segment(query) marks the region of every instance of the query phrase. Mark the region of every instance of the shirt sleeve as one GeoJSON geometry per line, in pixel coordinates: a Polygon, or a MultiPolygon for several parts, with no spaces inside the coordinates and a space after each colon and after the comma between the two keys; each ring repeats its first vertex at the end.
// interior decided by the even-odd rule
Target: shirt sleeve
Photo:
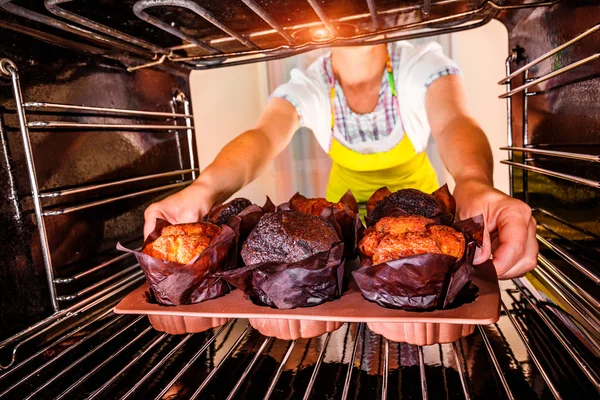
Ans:
{"type": "Polygon", "coordinates": [[[291,70],[291,77],[288,82],[278,87],[270,96],[270,98],[280,98],[286,100],[295,108],[300,120],[300,126],[308,128],[312,131],[322,148],[328,149],[330,140],[330,135],[326,128],[330,127],[327,122],[330,118],[331,112],[327,95],[327,89],[320,84],[319,80],[312,76],[312,71],[304,72],[298,69],[291,70]]]}
{"type": "Polygon", "coordinates": [[[411,90],[419,94],[420,99],[424,102],[426,91],[433,82],[439,78],[448,75],[458,75],[462,76],[461,72],[457,64],[443,53],[442,47],[437,42],[431,42],[422,46],[414,47],[413,62],[408,71],[408,80],[411,90]]]}

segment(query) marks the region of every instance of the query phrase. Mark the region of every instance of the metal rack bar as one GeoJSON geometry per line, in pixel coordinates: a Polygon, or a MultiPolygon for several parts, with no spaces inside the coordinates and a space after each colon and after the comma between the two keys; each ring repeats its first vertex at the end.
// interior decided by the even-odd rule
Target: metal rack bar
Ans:
{"type": "Polygon", "coordinates": [[[328,332],[325,337],[323,344],[316,362],[312,373],[309,381],[306,388],[303,398],[303,400],[308,400],[309,398],[317,376],[324,358],[329,341],[331,336],[331,332],[328,332]]]}
{"type": "Polygon", "coordinates": [[[387,400],[388,385],[389,365],[389,340],[383,337],[384,345],[384,365],[382,377],[381,400],[387,400]]]}
{"type": "Polygon", "coordinates": [[[228,395],[227,400],[232,400],[246,378],[248,374],[258,360],[262,353],[270,342],[275,338],[271,337],[267,337],[263,342],[248,365],[232,390],[228,395]]]}
{"type": "Polygon", "coordinates": [[[588,36],[600,30],[600,23],[599,23],[572,39],[568,41],[528,63],[524,66],[509,74],[504,78],[497,83],[500,84],[506,84],[511,80],[525,71],[536,65],[542,61],[558,53],[568,47],[578,42],[588,36]]]}
{"type": "Polygon", "coordinates": [[[376,5],[374,0],[367,0],[367,3],[371,17],[373,24],[373,28],[378,30],[379,24],[376,5]]]}
{"type": "Polygon", "coordinates": [[[423,350],[422,346],[417,346],[418,354],[419,358],[420,376],[422,394],[422,398],[423,400],[427,400],[428,398],[428,393],[426,376],[423,350]]]}
{"type": "Polygon", "coordinates": [[[510,146],[508,147],[502,147],[499,149],[508,151],[525,152],[535,154],[545,155],[555,157],[565,158],[578,160],[583,161],[593,162],[600,163],[600,155],[593,155],[578,153],[548,150],[526,147],[514,147],[510,146]]]}
{"type": "Polygon", "coordinates": [[[487,335],[483,326],[479,325],[478,324],[477,328],[481,335],[485,346],[491,361],[494,367],[504,389],[509,400],[516,400],[512,392],[500,365],[487,335]]]}
{"type": "MultiPolygon", "coordinates": [[[[127,399],[151,376],[168,361],[169,358],[177,351],[191,338],[193,334],[191,333],[187,335],[175,346],[159,361],[140,379],[136,382],[134,386],[130,388],[130,389],[126,394],[121,397],[121,400],[127,399]]],[[[119,372],[122,373],[123,371],[119,372]]]]}
{"type": "MultiPolygon", "coordinates": [[[[68,295],[64,295],[57,297],[58,301],[71,301],[75,300],[100,287],[136,269],[138,269],[139,265],[137,262],[136,264],[118,272],[83,289],[74,294],[68,295]]],[[[143,271],[140,270],[137,274],[132,274],[132,276],[138,277],[143,275],[143,271]]]]}
{"type": "Polygon", "coordinates": [[[513,96],[513,95],[538,84],[546,81],[569,71],[594,61],[600,59],[600,53],[597,53],[590,56],[572,63],[566,66],[547,74],[532,80],[510,91],[500,95],[499,98],[505,98],[513,96]]]}
{"type": "MultiPolygon", "coordinates": [[[[113,258],[94,267],[85,271],[81,272],[69,277],[63,278],[55,278],[54,282],[57,284],[61,284],[70,283],[76,280],[80,279],[97,271],[113,264],[126,258],[131,256],[131,253],[126,253],[113,258]]],[[[141,247],[139,247],[134,250],[137,251],[141,250],[141,247]]]]}
{"type": "Polygon", "coordinates": [[[328,31],[333,37],[335,34],[335,28],[316,0],[307,0],[307,1],[313,9],[319,18],[323,23],[328,31]]]}
{"type": "Polygon", "coordinates": [[[57,16],[71,21],[114,38],[118,39],[126,43],[130,43],[153,52],[167,55],[171,53],[171,50],[163,48],[143,40],[119,31],[68,11],[58,6],[58,4],[70,2],[74,0],[45,0],[44,5],[48,11],[57,16]]]}
{"type": "Polygon", "coordinates": [[[12,351],[11,359],[9,364],[0,366],[0,370],[4,370],[9,368],[15,363],[17,351],[21,346],[53,328],[66,319],[74,317],[85,313],[92,308],[101,303],[114,296],[121,291],[128,288],[133,285],[139,283],[141,277],[132,280],[131,277],[127,277],[116,284],[104,289],[97,293],[67,308],[62,310],[43,320],[1,342],[0,343],[0,350],[11,344],[12,344],[29,334],[30,336],[16,344],[12,351]]]}
{"type": "Polygon", "coordinates": [[[562,397],[553,383],[551,379],[534,352],[529,341],[526,334],[518,323],[513,316],[508,308],[505,303],[501,299],[501,304],[502,308],[505,312],[518,334],[528,353],[531,359],[542,376],[546,384],[553,395],[555,399],[562,399],[562,397]]]}
{"type": "Polygon", "coordinates": [[[470,392],[468,384],[468,380],[464,365],[465,367],[463,353],[459,351],[457,343],[453,341],[452,346],[454,352],[456,364],[465,398],[465,400],[471,400],[470,392]]]}
{"type": "Polygon", "coordinates": [[[74,206],[62,209],[53,209],[42,212],[42,216],[52,216],[61,215],[89,208],[114,202],[120,200],[131,198],[160,191],[163,191],[191,184],[193,180],[188,180],[176,183],[157,187],[136,192],[125,195],[110,198],[98,201],[87,203],[82,205],[74,206]]]}
{"type": "MultiPolygon", "coordinates": [[[[538,268],[532,272],[533,276],[541,282],[545,284],[547,287],[555,292],[557,296],[561,298],[564,303],[572,308],[576,313],[580,315],[587,324],[596,331],[600,331],[600,321],[597,317],[593,315],[591,311],[573,294],[568,291],[561,282],[557,281],[549,272],[538,266],[538,268]]],[[[595,343],[600,350],[600,342],[596,339],[590,338],[588,334],[584,334],[591,342],[595,343]]]]}
{"type": "MultiPolygon", "coordinates": [[[[77,327],[75,329],[44,347],[25,359],[6,372],[0,375],[0,380],[4,379],[21,368],[26,365],[32,360],[44,353],[53,347],[58,345],[88,327],[92,324],[100,320],[108,315],[112,314],[112,308],[91,319],[84,324],[77,327]]],[[[117,321],[113,321],[101,327],[99,330],[104,329],[117,321]]],[[[67,352],[72,345],[63,350],[67,352]]],[[[121,318],[123,316],[118,316],[117,320],[121,318]]],[[[60,353],[56,357],[61,358],[60,353]]],[[[84,338],[83,340],[88,340],[84,338]]]]}
{"type": "Polygon", "coordinates": [[[274,29],[290,44],[294,42],[293,38],[283,29],[275,19],[270,15],[259,5],[253,0],[242,0],[245,5],[247,6],[274,29]]]}
{"type": "Polygon", "coordinates": [[[221,22],[206,9],[191,1],[187,0],[140,0],[134,4],[133,9],[136,16],[141,19],[182,39],[195,44],[212,54],[219,52],[217,49],[207,45],[203,42],[194,39],[184,34],[178,29],[173,27],[157,18],[151,16],[143,10],[148,8],[164,6],[172,6],[185,8],[193,12],[229,35],[247,47],[253,49],[259,49],[255,44],[221,22]]]}
{"type": "Polygon", "coordinates": [[[46,275],[47,284],[50,296],[51,305],[54,311],[59,311],[59,304],[57,298],[56,287],[54,283],[54,274],[45,224],[42,214],[42,207],[39,195],[39,189],[33,156],[33,151],[29,134],[27,119],[23,105],[23,100],[18,71],[17,67],[11,60],[5,59],[0,59],[0,75],[5,75],[9,76],[12,82],[13,92],[19,123],[19,127],[23,144],[28,175],[31,189],[36,221],[40,238],[41,249],[46,275]]]}
{"type": "Polygon", "coordinates": [[[532,166],[519,163],[508,160],[501,160],[500,163],[516,167],[522,169],[558,178],[571,181],[577,183],[582,184],[596,188],[600,188],[600,182],[567,174],[557,172],[548,170],[543,168],[532,166]]]}
{"type": "MultiPolygon", "coordinates": [[[[344,387],[341,399],[346,400],[348,396],[349,392],[349,388],[352,375],[352,371],[353,369],[357,351],[360,340],[364,327],[364,323],[359,323],[358,325],[352,352],[348,366],[344,384],[344,387]]],[[[348,327],[350,330],[350,325],[348,327]]]]}
{"type": "Polygon", "coordinates": [[[155,54],[131,45],[127,43],[111,39],[92,31],[76,26],[70,24],[24,8],[11,3],[12,0],[0,0],[0,7],[10,13],[36,22],[42,24],[88,39],[101,44],[106,45],[138,55],[148,58],[152,58],[155,54]]]}
{"type": "MultiPolygon", "coordinates": [[[[512,116],[512,99],[508,97],[507,102],[507,145],[512,148],[513,144],[512,116]]],[[[512,51],[505,61],[505,66],[507,75],[511,74],[511,63],[516,60],[517,56],[516,51],[512,51]]],[[[509,193],[511,197],[514,197],[514,171],[513,166],[508,166],[509,172],[509,193]]],[[[506,89],[508,93],[511,89],[512,85],[509,80],[506,84],[506,89]]],[[[509,150],[508,154],[510,161],[514,160],[513,156],[513,152],[509,150]]]]}
{"type": "MultiPolygon", "coordinates": [[[[192,169],[196,169],[196,164],[194,156],[194,146],[193,141],[194,133],[192,124],[190,118],[188,118],[191,114],[190,103],[186,95],[182,92],[178,92],[175,98],[175,100],[183,104],[184,110],[184,115],[188,116],[185,120],[187,129],[186,133],[187,135],[189,158],[190,162],[190,166],[192,169]]],[[[195,180],[196,178],[196,174],[194,170],[192,173],[192,179],[195,180]]]]}
{"type": "MultiPolygon", "coordinates": [[[[66,110],[88,111],[102,113],[127,115],[138,116],[167,117],[188,118],[193,119],[192,115],[181,114],[165,112],[159,112],[136,110],[117,108],[110,108],[89,106],[85,106],[68,104],[44,102],[30,101],[23,104],[24,108],[46,108],[66,110]]],[[[74,0],[66,0],[70,2],[74,0]]]]}
{"type": "Polygon", "coordinates": [[[538,254],[538,260],[542,267],[545,269],[559,281],[566,288],[574,295],[583,299],[588,305],[592,309],[600,310],[600,301],[595,298],[590,294],[586,290],[576,283],[549,260],[541,254],[538,254]]]}
{"type": "Polygon", "coordinates": [[[549,241],[540,235],[536,233],[536,239],[542,244],[551,250],[562,258],[568,262],[580,272],[592,280],[598,285],[600,285],[600,276],[597,275],[581,263],[575,259],[567,252],[558,246],[549,241]]]}
{"type": "Polygon", "coordinates": [[[85,186],[69,189],[59,190],[39,193],[39,197],[44,198],[51,198],[74,195],[75,194],[88,192],[109,187],[122,185],[137,182],[171,176],[177,175],[181,175],[192,172],[198,172],[199,168],[193,168],[189,169],[184,169],[148,175],[131,178],[99,184],[85,186]]]}
{"type": "Polygon", "coordinates": [[[225,355],[221,360],[210,372],[190,398],[190,400],[196,399],[209,383],[219,370],[224,363],[231,355],[239,345],[244,339],[248,333],[253,329],[249,323],[245,329],[240,335],[229,349],[225,355]]]}
{"type": "Polygon", "coordinates": [[[27,124],[29,128],[41,129],[42,128],[69,128],[67,129],[79,128],[92,130],[99,129],[113,129],[136,130],[140,129],[145,130],[187,130],[194,127],[170,125],[121,124],[112,124],[90,123],[81,123],[58,121],[34,121],[27,124]]]}
{"type": "Polygon", "coordinates": [[[191,366],[208,348],[225,329],[230,327],[236,320],[230,320],[229,322],[219,328],[213,335],[194,355],[178,372],[173,378],[163,389],[156,397],[155,400],[160,400],[177,381],[191,366]]]}
{"type": "Polygon", "coordinates": [[[423,0],[423,2],[422,13],[427,16],[428,15],[430,14],[431,8],[431,0],[423,0]]]}
{"type": "Polygon", "coordinates": [[[268,400],[272,395],[276,385],[291,354],[298,340],[293,340],[290,344],[274,376],[264,397],[264,400],[268,400]]]}
{"type": "Polygon", "coordinates": [[[535,301],[532,300],[526,293],[524,287],[527,287],[527,283],[522,283],[525,278],[516,278],[512,280],[515,282],[518,289],[529,304],[548,327],[553,334],[560,343],[589,380],[595,386],[597,390],[600,390],[600,378],[597,373],[582,357],[578,350],[568,342],[564,335],[556,326],[553,321],[549,318],[540,310],[535,301]]]}
{"type": "MultiPolygon", "coordinates": [[[[100,363],[95,365],[93,369],[82,376],[56,397],[56,400],[62,399],[69,395],[73,390],[88,379],[99,370],[131,346],[148,333],[153,330],[152,326],[149,326],[140,333],[100,363]]],[[[106,343],[127,330],[131,326],[131,324],[116,333],[107,340],[84,356],[85,358],[94,353],[106,343]]],[[[84,358],[80,358],[75,363],[70,365],[67,370],[79,362],[84,358]]],[[[66,370],[63,370],[59,375],[63,374],[66,370]]],[[[144,317],[146,316],[141,316],[140,319],[144,317]]]]}
{"type": "MultiPolygon", "coordinates": [[[[30,399],[43,390],[59,378],[71,370],[82,362],[89,357],[101,349],[104,345],[108,343],[131,327],[144,318],[144,316],[139,316],[127,325],[116,332],[112,335],[105,341],[101,344],[95,347],[88,352],[84,355],[80,357],[67,367],[63,369],[57,374],[43,384],[36,388],[36,390],[28,395],[24,400],[30,399]]],[[[151,329],[153,329],[149,326],[140,336],[130,342],[125,346],[130,346],[140,337],[151,329]]],[[[117,355],[116,352],[113,357],[117,355]]]]}
{"type": "Polygon", "coordinates": [[[121,376],[143,357],[151,351],[154,347],[162,342],[168,335],[167,333],[163,333],[148,346],[142,352],[138,354],[127,364],[118,372],[109,379],[101,386],[88,396],[86,400],[91,400],[96,398],[114,382],[114,381],[121,376]]]}
{"type": "MultiPolygon", "coordinates": [[[[81,345],[85,343],[99,333],[108,328],[125,317],[121,315],[109,321],[79,341],[69,346],[61,352],[38,367],[23,377],[17,382],[7,388],[0,393],[0,398],[3,397],[14,389],[18,387],[32,377],[36,376],[47,367],[70,353],[81,345]]],[[[132,324],[142,319],[144,317],[138,317],[132,324]]],[[[25,361],[19,364],[24,365],[25,361]]],[[[9,371],[11,373],[17,369],[9,371]]],[[[3,377],[8,375],[7,372],[3,377]]]]}

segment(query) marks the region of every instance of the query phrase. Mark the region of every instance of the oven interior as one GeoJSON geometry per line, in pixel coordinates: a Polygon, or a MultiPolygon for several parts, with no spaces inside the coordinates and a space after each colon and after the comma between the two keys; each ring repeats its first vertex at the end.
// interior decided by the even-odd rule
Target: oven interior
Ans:
{"type": "Polygon", "coordinates": [[[187,398],[325,398],[329,399],[464,398],[596,398],[600,390],[600,143],[600,6],[595,1],[447,0],[287,0],[283,1],[101,0],[0,0],[0,244],[0,398],[187,398]],[[474,334],[454,343],[423,347],[391,342],[369,331],[365,324],[350,324],[317,338],[287,341],[261,336],[244,319],[198,334],[170,335],[155,331],[144,316],[113,315],[112,306],[145,280],[133,257],[116,252],[116,242],[138,248],[145,206],[190,184],[200,171],[194,129],[202,125],[191,113],[188,72],[277,59],[324,47],[385,42],[452,33],[485,25],[498,18],[509,30],[505,77],[498,82],[506,87],[508,124],[507,147],[511,194],[529,203],[538,222],[539,266],[528,276],[501,283],[502,313],[499,323],[477,327],[474,334]]]}

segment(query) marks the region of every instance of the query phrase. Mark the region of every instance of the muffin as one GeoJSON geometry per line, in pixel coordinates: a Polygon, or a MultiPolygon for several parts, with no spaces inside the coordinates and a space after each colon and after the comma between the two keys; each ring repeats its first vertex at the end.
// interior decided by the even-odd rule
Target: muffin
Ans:
{"type": "Polygon", "coordinates": [[[146,255],[166,261],[187,264],[202,253],[210,244],[213,239],[221,233],[221,228],[209,223],[201,222],[199,223],[194,223],[171,225],[163,228],[159,237],[155,240],[144,247],[142,251],[146,255]]]}
{"type": "Polygon", "coordinates": [[[324,219],[305,213],[291,211],[265,214],[242,246],[241,255],[245,265],[252,265],[269,262],[275,262],[294,263],[305,259],[315,254],[329,250],[334,244],[339,243],[340,239],[337,232],[330,222],[324,219]]]}
{"type": "Polygon", "coordinates": [[[448,226],[435,224],[434,220],[417,215],[398,217],[385,217],[381,219],[372,227],[368,229],[359,244],[360,251],[366,256],[372,258],[373,264],[378,264],[406,257],[428,253],[442,254],[451,256],[459,259],[463,256],[465,248],[465,238],[463,234],[448,226]]]}
{"type": "Polygon", "coordinates": [[[203,221],[213,223],[211,224],[220,225],[227,224],[233,216],[237,215],[252,204],[249,199],[243,198],[237,198],[227,203],[215,206],[203,217],[203,221]]]}

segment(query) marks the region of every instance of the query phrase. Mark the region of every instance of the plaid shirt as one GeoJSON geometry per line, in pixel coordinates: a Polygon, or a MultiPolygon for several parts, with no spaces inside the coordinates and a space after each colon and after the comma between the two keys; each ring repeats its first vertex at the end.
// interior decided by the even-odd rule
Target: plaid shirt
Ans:
{"type": "MultiPolygon", "coordinates": [[[[371,113],[361,114],[356,113],[349,108],[340,83],[335,79],[335,92],[334,113],[335,117],[334,132],[329,131],[329,134],[341,139],[354,151],[364,152],[358,149],[362,144],[377,143],[390,137],[397,123],[402,123],[402,109],[398,109],[398,103],[393,99],[388,74],[384,71],[378,99],[375,109],[371,113]]],[[[435,80],[443,76],[451,74],[460,75],[461,73],[454,62],[442,55],[440,55],[423,65],[418,62],[412,69],[420,70],[418,83],[424,92],[435,80]]],[[[302,98],[293,85],[283,85],[274,92],[271,96],[285,99],[295,107],[300,118],[300,125],[305,127],[306,119],[311,116],[304,116],[302,111],[307,109],[299,103],[302,98]]],[[[315,61],[313,78],[320,82],[320,87],[329,88],[332,71],[330,54],[315,61]]],[[[388,47],[398,96],[404,95],[403,90],[407,90],[405,82],[398,78],[398,68],[401,63],[401,56],[402,48],[391,43],[388,47]]],[[[412,86],[410,93],[415,93],[413,101],[421,101],[412,86]]],[[[393,140],[397,143],[402,139],[402,136],[393,140]]],[[[402,125],[403,133],[406,128],[402,125]]],[[[325,105],[319,104],[319,108],[325,105]]]]}

